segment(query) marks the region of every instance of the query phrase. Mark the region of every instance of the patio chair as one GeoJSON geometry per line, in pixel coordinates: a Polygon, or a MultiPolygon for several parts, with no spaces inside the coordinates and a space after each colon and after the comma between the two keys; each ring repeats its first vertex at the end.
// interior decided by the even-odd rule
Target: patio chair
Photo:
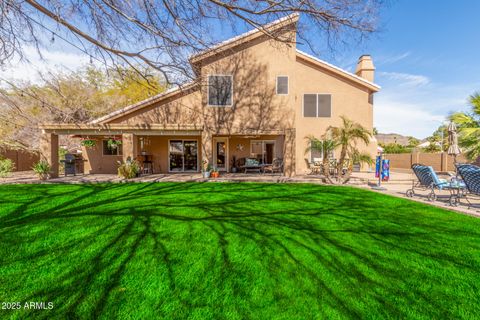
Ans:
{"type": "Polygon", "coordinates": [[[416,176],[418,181],[412,181],[412,188],[406,191],[406,197],[413,197],[415,194],[415,190],[424,190],[422,191],[431,190],[427,197],[428,200],[432,202],[437,199],[437,195],[435,192],[435,190],[443,191],[441,190],[447,190],[450,192],[449,201],[450,205],[454,206],[458,205],[461,190],[465,189],[465,184],[461,181],[454,178],[449,181],[445,179],[438,178],[436,173],[431,166],[427,166],[420,164],[413,164],[412,169],[416,176]]]}
{"type": "Polygon", "coordinates": [[[310,174],[319,174],[321,170],[321,166],[319,165],[317,165],[311,162],[306,158],[305,157],[306,166],[307,164],[307,169],[311,170],[310,171],[310,174]]]}
{"type": "Polygon", "coordinates": [[[263,171],[264,173],[271,172],[272,174],[276,172],[281,173],[283,172],[283,160],[281,159],[275,158],[274,160],[273,158],[272,164],[265,165],[263,169],[263,171]]]}
{"type": "Polygon", "coordinates": [[[468,195],[480,196],[480,167],[470,164],[456,164],[457,171],[466,186],[467,193],[462,196],[467,200],[468,208],[473,206],[469,199],[468,200],[468,195]]]}

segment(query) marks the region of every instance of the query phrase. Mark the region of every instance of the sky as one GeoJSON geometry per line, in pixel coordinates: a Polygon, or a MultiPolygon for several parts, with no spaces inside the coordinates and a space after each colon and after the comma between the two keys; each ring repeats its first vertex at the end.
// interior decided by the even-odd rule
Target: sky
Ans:
{"type": "MultiPolygon", "coordinates": [[[[416,0],[390,0],[381,13],[379,32],[361,44],[353,43],[333,52],[320,53],[319,57],[347,70],[353,72],[358,58],[363,54],[371,54],[376,67],[375,82],[383,88],[375,95],[374,112],[374,125],[381,133],[395,133],[423,138],[429,136],[446,118],[451,112],[469,110],[468,97],[476,91],[480,91],[480,38],[478,33],[480,29],[480,1],[476,0],[416,0]]],[[[44,60],[37,55],[33,47],[26,47],[26,54],[31,63],[20,63],[16,62],[0,71],[0,76],[34,81],[38,79],[37,72],[51,69],[74,70],[89,63],[90,57],[64,43],[59,38],[49,45],[49,51],[43,51],[44,60]]],[[[310,51],[299,45],[299,50],[310,51]]],[[[317,40],[323,41],[320,34],[317,40]]],[[[322,47],[322,43],[318,43],[318,47],[322,47]]]]}
{"type": "Polygon", "coordinates": [[[354,72],[356,58],[363,54],[371,54],[376,67],[376,75],[375,82],[383,88],[375,97],[374,112],[374,125],[381,133],[396,133],[423,138],[429,136],[445,119],[452,112],[469,110],[468,97],[475,92],[480,90],[480,19],[478,15],[480,11],[480,0],[460,0],[456,1],[438,0],[398,0],[390,3],[381,16],[381,31],[361,46],[351,48],[341,55],[337,55],[334,59],[342,67],[354,72]]]}

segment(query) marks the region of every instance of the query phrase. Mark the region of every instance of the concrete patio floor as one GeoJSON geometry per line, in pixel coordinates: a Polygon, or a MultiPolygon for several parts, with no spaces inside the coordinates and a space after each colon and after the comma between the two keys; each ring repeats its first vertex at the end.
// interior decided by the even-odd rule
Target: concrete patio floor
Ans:
{"type": "MultiPolygon", "coordinates": [[[[71,184],[92,183],[111,183],[134,182],[249,182],[288,183],[315,183],[322,184],[322,177],[314,175],[298,175],[294,177],[286,177],[279,174],[239,173],[234,174],[228,173],[222,173],[220,177],[215,179],[204,179],[200,173],[153,174],[144,176],[126,181],[113,174],[90,174],[55,178],[44,181],[40,181],[31,170],[22,172],[16,172],[7,178],[0,178],[0,184],[41,183],[67,183],[71,184]]],[[[469,198],[474,206],[469,209],[464,198],[459,206],[455,207],[450,206],[448,202],[449,192],[445,191],[435,192],[439,195],[437,201],[431,202],[427,200],[428,190],[422,191],[416,191],[416,195],[412,198],[406,198],[405,191],[410,188],[416,179],[413,173],[405,172],[391,172],[390,181],[381,183],[385,190],[373,190],[372,187],[376,184],[378,180],[372,172],[358,172],[352,174],[352,178],[348,185],[353,186],[412,200],[478,217],[480,217],[480,199],[476,198],[469,198]]]]}

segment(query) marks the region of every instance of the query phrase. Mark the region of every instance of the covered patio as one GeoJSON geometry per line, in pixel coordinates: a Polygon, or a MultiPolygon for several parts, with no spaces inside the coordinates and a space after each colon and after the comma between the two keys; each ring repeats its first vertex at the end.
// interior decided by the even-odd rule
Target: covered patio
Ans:
{"type": "Polygon", "coordinates": [[[91,147],[82,146],[82,154],[85,158],[84,173],[91,174],[115,174],[118,162],[130,160],[138,160],[143,164],[149,163],[149,173],[186,172],[200,172],[200,158],[211,158],[211,143],[209,138],[203,134],[202,126],[194,125],[140,125],[118,124],[48,124],[39,126],[42,131],[40,145],[42,157],[51,165],[50,178],[57,178],[59,174],[59,135],[72,135],[94,141],[91,147]],[[114,150],[107,150],[107,141],[111,137],[115,137],[121,141],[120,147],[114,150]]]}
{"type": "Polygon", "coordinates": [[[91,144],[82,146],[82,154],[84,171],[77,174],[116,174],[119,163],[129,160],[137,160],[140,164],[142,169],[141,173],[146,175],[165,174],[199,174],[202,170],[202,165],[204,161],[221,172],[226,173],[247,172],[245,164],[248,159],[257,163],[259,167],[251,166],[258,173],[262,172],[267,166],[273,168],[272,163],[279,164],[270,172],[291,175],[293,167],[292,135],[281,130],[259,131],[240,134],[211,134],[200,125],[137,125],[112,123],[114,124],[47,124],[39,126],[42,131],[40,147],[42,158],[51,165],[50,179],[56,179],[59,175],[59,136],[66,135],[86,140],[91,144]],[[119,145],[114,149],[109,149],[111,139],[119,140],[119,145]]]}

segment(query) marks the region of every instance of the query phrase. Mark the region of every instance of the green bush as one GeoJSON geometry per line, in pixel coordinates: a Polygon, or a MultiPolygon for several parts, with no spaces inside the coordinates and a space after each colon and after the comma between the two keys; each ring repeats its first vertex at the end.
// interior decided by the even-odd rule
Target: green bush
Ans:
{"type": "Polygon", "coordinates": [[[140,171],[140,166],[138,162],[134,160],[132,161],[128,161],[124,163],[120,162],[117,163],[119,163],[118,172],[118,176],[127,179],[135,178],[138,174],[140,171]]]}
{"type": "Polygon", "coordinates": [[[38,162],[34,164],[34,165],[32,168],[34,172],[38,175],[40,179],[45,180],[50,172],[51,168],[47,161],[42,160],[38,162]]]}
{"type": "Polygon", "coordinates": [[[391,143],[387,144],[379,144],[383,149],[384,150],[383,152],[387,154],[395,154],[406,153],[410,153],[412,152],[412,148],[395,143],[391,143]]]}
{"type": "Polygon", "coordinates": [[[5,177],[9,176],[10,174],[14,169],[14,164],[12,160],[10,159],[0,159],[0,177],[4,178],[5,177]]]}

